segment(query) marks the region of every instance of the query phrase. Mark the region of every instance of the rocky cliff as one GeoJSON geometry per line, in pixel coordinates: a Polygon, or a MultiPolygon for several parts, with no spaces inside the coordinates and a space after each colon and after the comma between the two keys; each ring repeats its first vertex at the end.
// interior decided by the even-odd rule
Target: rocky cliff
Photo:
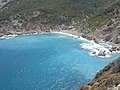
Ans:
{"type": "Polygon", "coordinates": [[[94,81],[90,81],[92,82],[86,84],[79,89],[82,90],[118,90],[116,89],[117,87],[120,83],[120,58],[118,58],[118,59],[114,61],[108,65],[102,70],[101,70],[98,72],[93,80],[94,81]]]}

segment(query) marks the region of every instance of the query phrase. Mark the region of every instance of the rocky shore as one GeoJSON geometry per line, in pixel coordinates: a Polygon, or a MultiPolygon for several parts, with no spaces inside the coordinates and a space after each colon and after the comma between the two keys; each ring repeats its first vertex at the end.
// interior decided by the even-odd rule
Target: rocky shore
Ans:
{"type": "Polygon", "coordinates": [[[114,61],[108,65],[102,70],[101,70],[97,73],[95,77],[91,82],[86,84],[82,86],[79,90],[120,90],[120,58],[118,58],[118,59],[114,61]]]}
{"type": "Polygon", "coordinates": [[[91,51],[90,54],[90,55],[94,56],[105,57],[110,57],[110,54],[116,53],[120,53],[120,44],[110,43],[112,42],[106,42],[102,39],[96,38],[94,39],[91,39],[83,37],[83,33],[81,33],[75,30],[64,30],[60,31],[62,32],[69,35],[70,33],[71,35],[70,36],[74,35],[72,36],[74,37],[78,37],[76,38],[83,40],[85,40],[89,43],[84,43],[80,45],[80,48],[83,49],[87,49],[91,51]],[[96,39],[98,40],[96,43],[96,39]]]}
{"type": "Polygon", "coordinates": [[[9,35],[17,35],[30,34],[34,34],[47,33],[55,30],[58,31],[60,30],[59,27],[55,27],[43,26],[39,26],[27,28],[17,29],[15,27],[15,29],[8,27],[3,27],[5,26],[2,27],[1,25],[0,30],[0,37],[6,36],[9,35]],[[48,28],[49,28],[49,29],[48,30],[48,28]]]}
{"type": "Polygon", "coordinates": [[[10,37],[14,37],[20,35],[27,35],[36,34],[51,33],[56,32],[60,34],[64,34],[75,37],[76,35],[76,38],[81,39],[88,40],[89,44],[84,44],[80,45],[80,48],[87,49],[93,51],[90,54],[90,55],[95,56],[105,57],[109,57],[108,55],[113,53],[120,52],[120,45],[118,44],[111,44],[110,42],[108,43],[107,41],[107,43],[101,39],[99,39],[96,43],[96,39],[97,39],[99,38],[94,39],[90,39],[90,38],[83,37],[83,33],[81,33],[74,29],[76,28],[72,27],[71,29],[71,26],[63,26],[65,27],[61,26],[52,27],[48,26],[40,26],[42,27],[38,26],[40,27],[36,26],[38,27],[26,29],[21,30],[17,30],[11,29],[12,30],[7,30],[7,27],[6,29],[2,29],[0,33],[0,39],[8,38],[10,37]],[[104,46],[102,45],[99,44],[104,44],[104,46]],[[66,29],[68,30],[63,30],[66,29]],[[106,47],[108,48],[105,48],[106,47]]]}

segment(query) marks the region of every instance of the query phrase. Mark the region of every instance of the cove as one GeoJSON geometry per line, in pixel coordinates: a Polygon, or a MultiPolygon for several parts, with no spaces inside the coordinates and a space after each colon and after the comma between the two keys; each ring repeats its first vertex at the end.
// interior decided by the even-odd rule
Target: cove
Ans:
{"type": "Polygon", "coordinates": [[[85,41],[79,40],[65,35],[57,34],[43,34],[39,35],[19,36],[18,37],[7,39],[0,40],[0,90],[75,90],[81,86],[82,85],[92,80],[97,72],[109,63],[116,59],[119,55],[118,54],[114,54],[109,58],[107,58],[93,57],[89,55],[87,50],[82,49],[81,50],[79,46],[81,43],[85,43],[85,41]]]}

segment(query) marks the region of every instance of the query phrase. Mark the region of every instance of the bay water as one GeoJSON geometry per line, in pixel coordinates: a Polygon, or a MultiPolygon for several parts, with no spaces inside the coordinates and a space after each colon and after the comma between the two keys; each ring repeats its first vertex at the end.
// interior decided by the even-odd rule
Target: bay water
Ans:
{"type": "Polygon", "coordinates": [[[89,55],[87,50],[81,49],[80,48],[80,44],[86,42],[81,40],[64,35],[58,34],[42,34],[38,35],[33,35],[25,36],[23,35],[13,38],[6,39],[0,40],[0,90],[75,90],[77,89],[84,84],[92,80],[97,72],[103,68],[108,64],[114,60],[119,56],[118,54],[114,54],[109,58],[102,58],[95,56],[94,57],[89,55]]]}

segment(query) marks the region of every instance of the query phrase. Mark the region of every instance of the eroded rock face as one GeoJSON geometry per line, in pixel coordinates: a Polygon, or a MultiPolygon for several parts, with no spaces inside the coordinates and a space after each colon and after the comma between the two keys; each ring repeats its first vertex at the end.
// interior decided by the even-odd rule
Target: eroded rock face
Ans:
{"type": "Polygon", "coordinates": [[[102,70],[98,72],[92,82],[91,82],[87,84],[86,84],[79,89],[82,90],[117,90],[117,88],[120,83],[120,58],[119,58],[115,61],[114,61],[108,65],[102,70]]]}

